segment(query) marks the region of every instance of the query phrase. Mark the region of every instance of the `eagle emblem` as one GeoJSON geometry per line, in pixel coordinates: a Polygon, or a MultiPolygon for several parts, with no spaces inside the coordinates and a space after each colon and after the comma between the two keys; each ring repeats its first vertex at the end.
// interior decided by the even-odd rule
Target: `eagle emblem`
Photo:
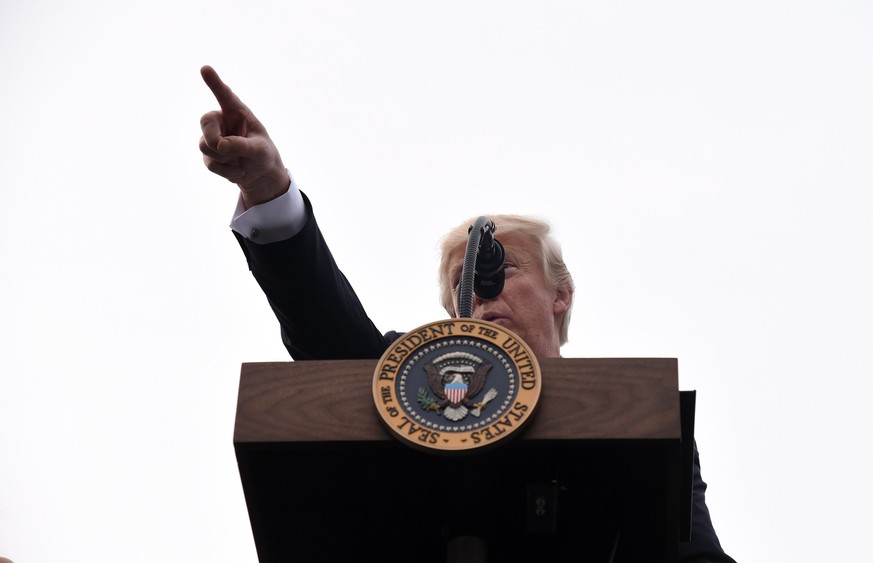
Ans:
{"type": "Polygon", "coordinates": [[[426,373],[430,390],[436,398],[431,395],[423,387],[419,390],[418,401],[426,410],[441,412],[447,420],[458,421],[470,414],[479,417],[483,408],[497,395],[496,389],[491,388],[480,401],[474,401],[485,386],[487,375],[492,365],[472,353],[456,351],[444,354],[429,362],[423,363],[423,368],[426,373]]]}

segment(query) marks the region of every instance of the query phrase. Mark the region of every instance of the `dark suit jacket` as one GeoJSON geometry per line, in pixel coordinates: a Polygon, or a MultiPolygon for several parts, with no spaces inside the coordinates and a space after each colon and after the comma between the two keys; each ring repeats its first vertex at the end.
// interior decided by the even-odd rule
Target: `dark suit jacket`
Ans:
{"type": "MultiPolygon", "coordinates": [[[[235,233],[253,274],[266,296],[280,324],[283,343],[294,360],[360,359],[377,358],[402,334],[395,331],[382,334],[369,318],[350,284],[336,264],[317,224],[308,198],[304,195],[308,219],[302,231],[290,239],[264,245],[256,244],[235,233]]],[[[692,541],[680,543],[680,561],[734,561],[723,553],[712,525],[705,499],[706,485],[701,478],[699,460],[695,444],[692,525],[692,541]]]]}
{"type": "Polygon", "coordinates": [[[235,233],[248,262],[249,267],[266,296],[280,324],[282,339],[291,356],[296,360],[360,359],[381,357],[382,353],[400,334],[396,332],[380,333],[369,318],[353,289],[336,264],[317,224],[308,198],[304,195],[308,218],[303,230],[290,239],[264,245],[256,244],[235,233]]]}

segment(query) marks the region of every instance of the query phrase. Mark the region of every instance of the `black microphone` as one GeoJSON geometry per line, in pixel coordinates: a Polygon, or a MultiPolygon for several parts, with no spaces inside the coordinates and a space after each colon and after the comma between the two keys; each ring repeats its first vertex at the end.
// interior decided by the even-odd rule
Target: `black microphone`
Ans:
{"type": "Polygon", "coordinates": [[[473,289],[475,294],[482,299],[492,299],[497,297],[503,290],[505,279],[504,264],[505,254],[502,244],[493,236],[497,226],[489,220],[482,229],[482,236],[479,241],[478,251],[475,264],[473,289]]]}
{"type": "Polygon", "coordinates": [[[494,238],[495,224],[486,217],[480,215],[468,230],[468,238],[465,250],[462,270],[458,285],[458,315],[462,318],[472,318],[473,298],[474,292],[480,299],[492,299],[498,296],[503,289],[505,277],[504,270],[504,250],[502,245],[494,238]]]}

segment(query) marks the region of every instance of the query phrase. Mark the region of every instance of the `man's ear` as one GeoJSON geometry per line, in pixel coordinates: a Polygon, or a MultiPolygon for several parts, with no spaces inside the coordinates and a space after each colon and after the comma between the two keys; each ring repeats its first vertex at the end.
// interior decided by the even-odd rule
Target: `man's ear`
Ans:
{"type": "Polygon", "coordinates": [[[555,299],[553,305],[553,312],[555,316],[563,315],[569,310],[572,304],[574,290],[572,286],[564,286],[556,289],[555,292],[555,299]]]}

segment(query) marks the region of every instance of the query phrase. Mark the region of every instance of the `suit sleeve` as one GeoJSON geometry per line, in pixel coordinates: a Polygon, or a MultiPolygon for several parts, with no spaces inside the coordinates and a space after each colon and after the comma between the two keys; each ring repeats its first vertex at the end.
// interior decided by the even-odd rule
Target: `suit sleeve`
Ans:
{"type": "Polygon", "coordinates": [[[247,260],[249,268],[265,295],[280,324],[282,340],[294,360],[358,359],[378,358],[399,334],[392,332],[381,334],[368,316],[349,282],[337,266],[317,224],[309,200],[304,195],[307,217],[306,224],[300,232],[288,239],[263,245],[257,244],[234,232],[247,260]]]}

